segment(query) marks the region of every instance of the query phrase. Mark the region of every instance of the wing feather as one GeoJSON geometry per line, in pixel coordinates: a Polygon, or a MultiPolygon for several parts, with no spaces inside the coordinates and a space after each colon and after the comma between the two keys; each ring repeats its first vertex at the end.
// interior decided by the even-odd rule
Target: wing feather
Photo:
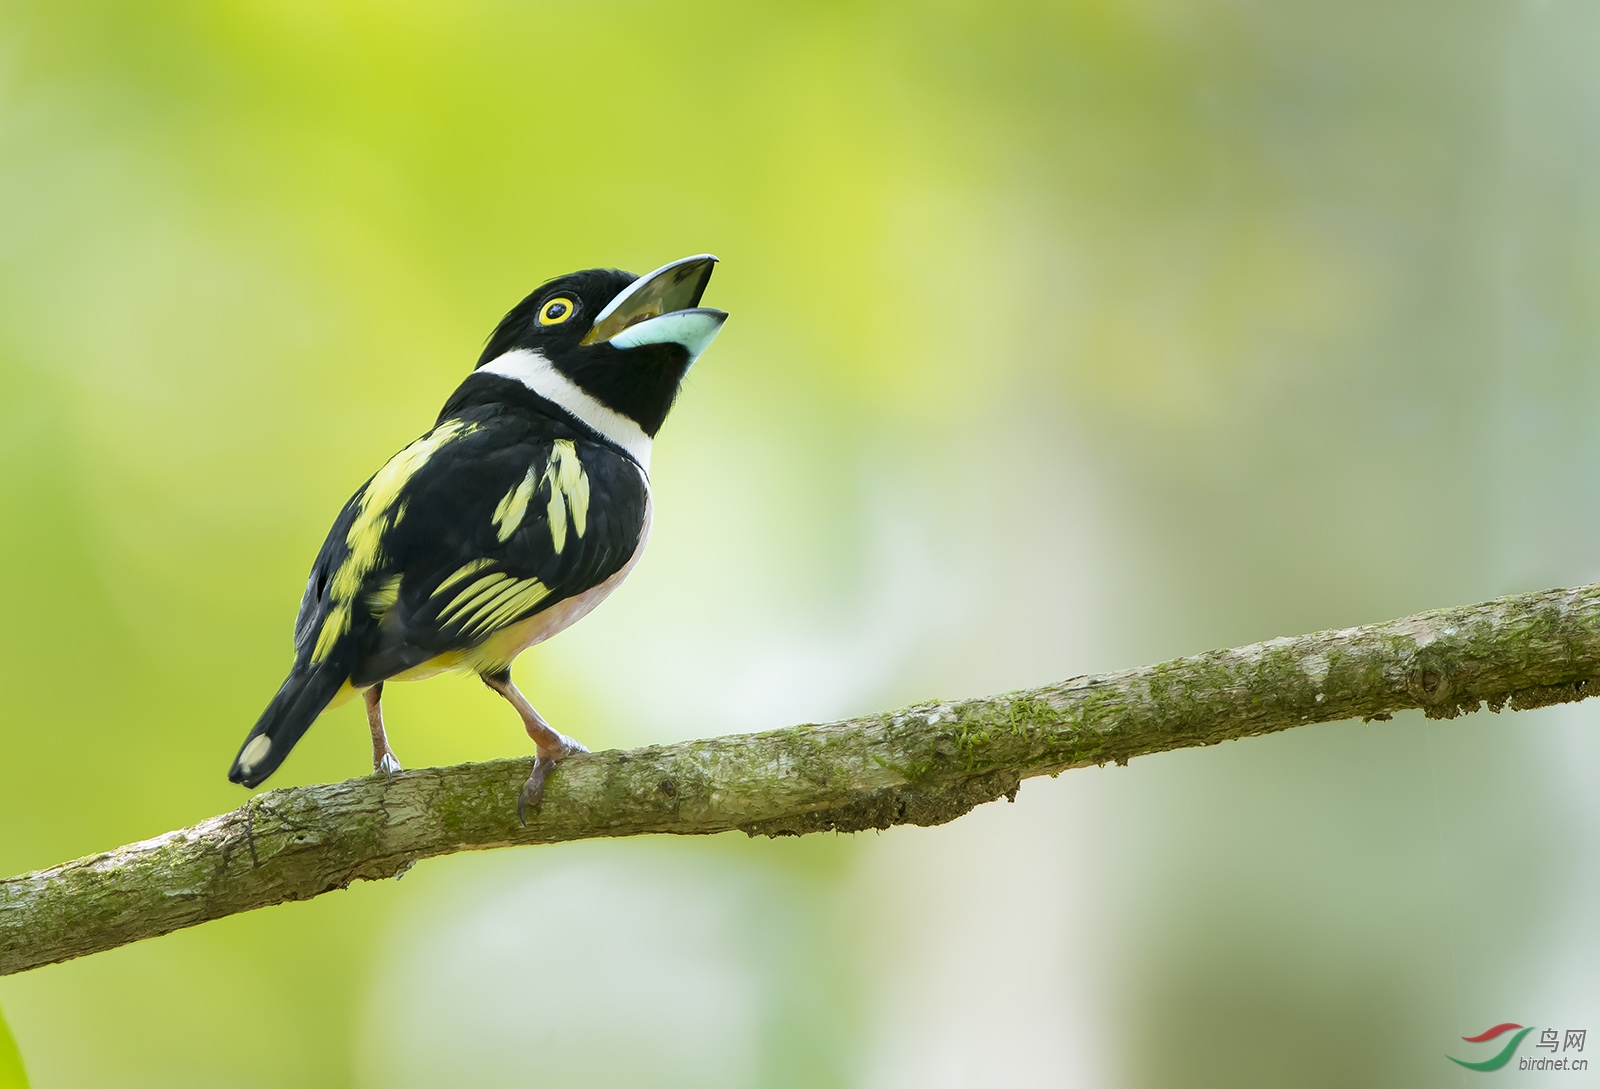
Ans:
{"type": "Polygon", "coordinates": [[[606,447],[553,431],[532,434],[505,421],[485,420],[461,427],[412,470],[403,487],[393,488],[389,498],[397,514],[375,547],[363,536],[363,555],[377,555],[355,606],[339,641],[359,640],[362,644],[350,678],[359,687],[474,647],[540,611],[602,583],[631,559],[643,530],[648,484],[634,464],[606,447]]]}

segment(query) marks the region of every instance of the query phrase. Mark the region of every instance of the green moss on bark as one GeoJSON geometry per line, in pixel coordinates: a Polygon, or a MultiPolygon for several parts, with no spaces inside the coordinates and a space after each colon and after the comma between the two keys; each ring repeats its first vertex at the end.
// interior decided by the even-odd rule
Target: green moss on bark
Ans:
{"type": "Polygon", "coordinates": [[[1412,707],[1448,719],[1480,707],[1523,709],[1588,697],[1600,675],[1600,587],[1584,587],[1511,597],[1372,626],[1271,641],[986,699],[937,701],[844,722],[572,757],[551,775],[541,810],[526,829],[516,820],[515,801],[530,764],[526,758],[421,770],[262,794],[240,809],[164,837],[0,882],[0,974],[60,961],[257,907],[316,896],[359,880],[395,876],[423,858],[463,850],[648,833],[696,835],[736,830],[767,837],[944,823],[999,797],[1014,797],[1021,779],[1089,765],[1125,764],[1135,756],[1268,733],[1308,723],[1349,718],[1382,719],[1412,707]]]}

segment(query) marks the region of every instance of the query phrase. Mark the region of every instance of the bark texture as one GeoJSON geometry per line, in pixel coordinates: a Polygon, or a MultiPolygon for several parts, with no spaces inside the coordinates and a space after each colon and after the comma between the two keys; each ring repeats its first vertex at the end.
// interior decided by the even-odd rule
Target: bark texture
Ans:
{"type": "Polygon", "coordinates": [[[239,809],[159,837],[0,882],[0,974],[12,973],[115,947],[227,915],[400,874],[422,858],[466,850],[646,833],[705,834],[734,830],[771,836],[945,823],[990,800],[1014,796],[1023,778],[1333,720],[1387,718],[1398,710],[1421,708],[1430,718],[1451,718],[1480,707],[1521,709],[1585,698],[1600,684],[1600,585],[1527,594],[1412,616],[1384,624],[1283,638],[989,698],[933,703],[846,721],[571,757],[551,776],[541,811],[523,829],[516,818],[516,799],[531,762],[523,759],[425,769],[262,793],[239,809]]]}

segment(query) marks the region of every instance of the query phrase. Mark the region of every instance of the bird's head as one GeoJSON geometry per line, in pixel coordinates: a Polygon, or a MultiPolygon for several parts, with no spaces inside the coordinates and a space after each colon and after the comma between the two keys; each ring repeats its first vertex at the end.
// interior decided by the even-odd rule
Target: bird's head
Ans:
{"type": "MultiPolygon", "coordinates": [[[[566,384],[637,425],[646,437],[653,437],[663,422],[687,371],[719,332],[728,314],[698,305],[718,259],[705,254],[674,261],[642,277],[614,269],[589,269],[550,280],[525,298],[500,321],[478,361],[478,371],[517,378],[548,397],[552,388],[572,399],[566,384]]],[[[562,396],[553,399],[571,409],[562,396]]]]}

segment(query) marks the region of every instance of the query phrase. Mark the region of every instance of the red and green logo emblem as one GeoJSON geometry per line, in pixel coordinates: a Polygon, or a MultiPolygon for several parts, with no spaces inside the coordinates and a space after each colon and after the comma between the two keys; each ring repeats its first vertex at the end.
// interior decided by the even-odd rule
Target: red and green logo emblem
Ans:
{"type": "Polygon", "coordinates": [[[1495,1039],[1509,1032],[1516,1032],[1497,1054],[1487,1059],[1476,1062],[1463,1060],[1447,1055],[1449,1060],[1469,1069],[1486,1072],[1497,1070],[1508,1064],[1522,1041],[1534,1028],[1508,1022],[1496,1025],[1477,1035],[1462,1038],[1464,1042],[1475,1043],[1484,1043],[1495,1039]]]}

